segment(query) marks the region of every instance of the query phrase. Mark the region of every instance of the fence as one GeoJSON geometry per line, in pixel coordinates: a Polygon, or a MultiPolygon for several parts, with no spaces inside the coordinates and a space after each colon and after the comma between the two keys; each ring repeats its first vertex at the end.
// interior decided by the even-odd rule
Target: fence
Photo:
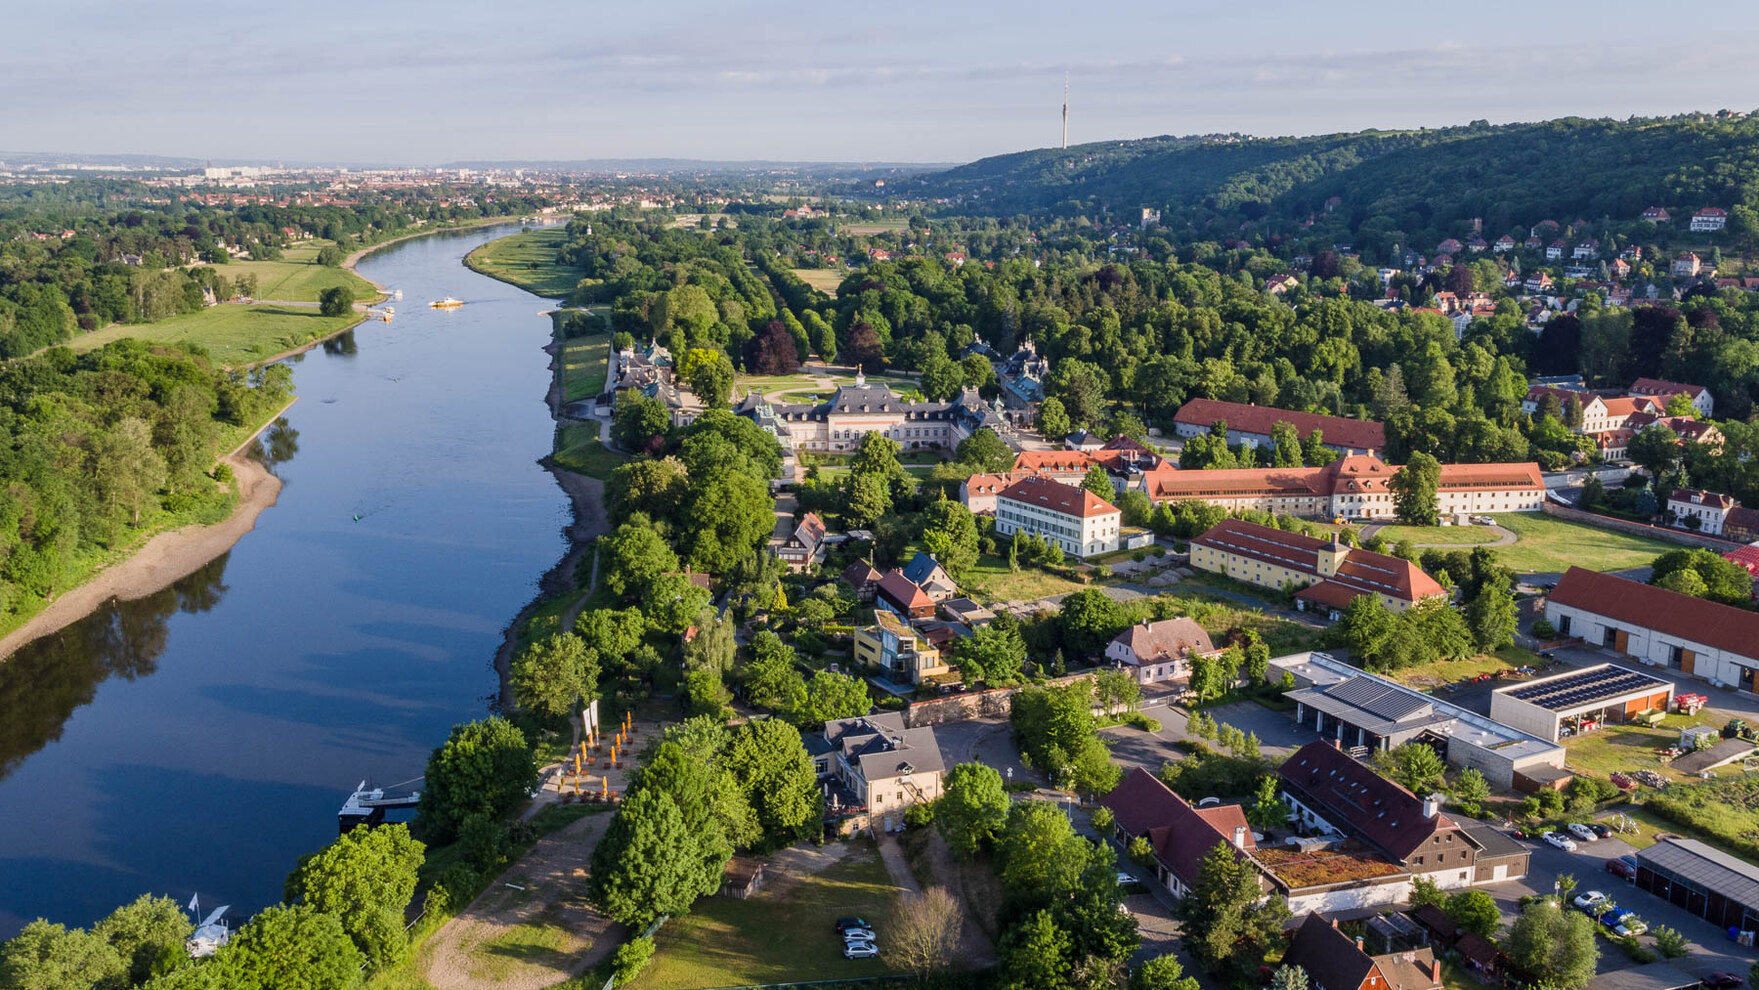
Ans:
{"type": "Polygon", "coordinates": [[[1626,534],[1646,537],[1692,547],[1707,549],[1720,553],[1737,548],[1743,544],[1678,529],[1635,522],[1559,505],[1548,501],[1541,504],[1544,514],[1626,534]]]}
{"type": "MultiPolygon", "coordinates": [[[[669,915],[662,914],[655,920],[648,927],[638,938],[652,938],[668,919],[669,915]]],[[[603,986],[602,990],[614,990],[616,983],[616,977],[613,973],[603,986]]]]}

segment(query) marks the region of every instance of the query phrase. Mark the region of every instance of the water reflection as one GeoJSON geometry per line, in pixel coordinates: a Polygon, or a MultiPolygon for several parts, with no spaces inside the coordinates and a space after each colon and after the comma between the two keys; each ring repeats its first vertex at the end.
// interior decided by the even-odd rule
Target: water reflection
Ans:
{"type": "Polygon", "coordinates": [[[65,722],[78,708],[91,702],[99,685],[115,675],[130,680],[152,674],[167,645],[167,624],[173,614],[206,612],[217,605],[227,590],[222,578],[230,555],[225,553],[174,586],[135,601],[113,601],[88,618],[22,648],[0,664],[0,710],[8,714],[0,723],[0,781],[10,775],[31,755],[61,736],[65,722]]]}
{"type": "Polygon", "coordinates": [[[277,466],[292,460],[298,452],[299,431],[290,424],[284,416],[277,419],[258,436],[253,444],[244,452],[244,456],[262,464],[272,472],[277,466]]]}
{"type": "Polygon", "coordinates": [[[357,353],[357,345],[355,332],[352,328],[325,340],[320,344],[326,354],[347,357],[354,357],[357,353]]]}

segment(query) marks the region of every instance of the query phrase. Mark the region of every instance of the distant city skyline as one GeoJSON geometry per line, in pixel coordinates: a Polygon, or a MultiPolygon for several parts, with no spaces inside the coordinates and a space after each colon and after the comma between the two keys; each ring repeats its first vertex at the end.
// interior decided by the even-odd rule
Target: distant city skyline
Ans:
{"type": "Polygon", "coordinates": [[[951,7],[914,0],[844,12],[797,0],[653,3],[592,10],[548,0],[463,5],[441,0],[212,5],[176,0],[151,4],[66,0],[53,4],[13,4],[0,45],[0,144],[10,151],[157,155],[249,161],[343,161],[432,164],[450,161],[663,158],[726,160],[951,162],[1060,144],[1063,74],[1069,77],[1068,143],[1219,131],[1272,135],[1534,120],[1567,115],[1621,117],[1759,107],[1759,69],[1747,56],[1759,39],[1759,7],[1713,0],[1695,6],[1690,23],[1658,24],[1653,5],[1611,0],[1586,17],[1578,6],[1525,3],[1419,9],[1389,2],[1313,5],[1277,0],[1228,10],[1187,2],[1025,6],[981,0],[951,7]]]}

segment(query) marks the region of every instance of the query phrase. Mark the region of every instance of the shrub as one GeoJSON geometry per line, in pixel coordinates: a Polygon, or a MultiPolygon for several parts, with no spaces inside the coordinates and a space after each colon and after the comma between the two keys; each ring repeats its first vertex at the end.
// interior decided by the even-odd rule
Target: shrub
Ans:
{"type": "Polygon", "coordinates": [[[1543,641],[1553,639],[1557,634],[1556,628],[1547,620],[1543,617],[1538,617],[1531,626],[1531,633],[1535,638],[1543,641]]]}
{"type": "Polygon", "coordinates": [[[613,957],[613,969],[616,985],[623,985],[633,980],[654,955],[655,945],[652,938],[643,936],[633,939],[619,947],[613,957]]]}
{"type": "Polygon", "coordinates": [[[1124,723],[1140,730],[1151,733],[1159,732],[1162,727],[1160,721],[1133,710],[1122,718],[1124,723]]]}
{"type": "Polygon", "coordinates": [[[924,802],[911,805],[906,810],[904,818],[906,823],[911,826],[924,826],[933,824],[935,816],[934,804],[930,802],[924,802]]]}
{"type": "Polygon", "coordinates": [[[234,471],[230,464],[221,461],[213,470],[212,476],[215,481],[221,484],[226,484],[232,482],[234,475],[234,471]]]}

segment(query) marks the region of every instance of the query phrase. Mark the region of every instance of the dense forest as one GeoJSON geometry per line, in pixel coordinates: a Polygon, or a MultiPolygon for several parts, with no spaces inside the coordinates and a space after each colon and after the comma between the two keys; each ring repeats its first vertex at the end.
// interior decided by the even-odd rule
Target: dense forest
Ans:
{"type": "Polygon", "coordinates": [[[1759,207],[1759,119],[1743,116],[1694,114],[1623,121],[1575,118],[1495,126],[1482,122],[1451,128],[1279,138],[1222,135],[1186,138],[1163,137],[1024,152],[984,159],[952,170],[899,181],[894,195],[949,200],[949,212],[997,215],[1046,212],[1136,220],[1140,207],[1161,209],[1163,226],[1181,236],[1225,238],[1253,234],[1275,241],[1308,236],[1389,248],[1393,243],[1426,251],[1444,237],[1467,237],[1471,219],[1480,217],[1489,236],[1551,220],[1636,218],[1649,205],[1689,212],[1702,206],[1759,207]]]}
{"type": "Polygon", "coordinates": [[[221,370],[198,352],[157,348],[127,339],[81,356],[59,348],[35,358],[0,364],[0,624],[11,625],[39,610],[46,600],[76,584],[103,556],[135,542],[143,531],[168,522],[213,521],[226,515],[232,503],[229,467],[214,465],[230,435],[236,443],[236,428],[255,423],[287,402],[291,392],[291,371],[279,364],[245,375],[221,370]]]}

